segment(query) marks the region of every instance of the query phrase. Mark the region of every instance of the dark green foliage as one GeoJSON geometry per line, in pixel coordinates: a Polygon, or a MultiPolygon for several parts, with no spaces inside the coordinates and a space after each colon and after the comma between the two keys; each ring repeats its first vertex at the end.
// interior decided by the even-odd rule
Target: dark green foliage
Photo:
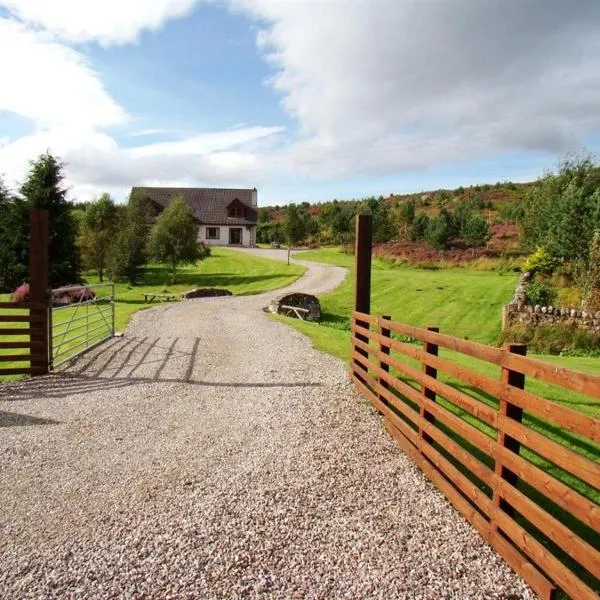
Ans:
{"type": "Polygon", "coordinates": [[[551,306],[557,295],[556,290],[551,286],[542,282],[533,282],[526,288],[526,297],[530,305],[551,306]]]}
{"type": "Polygon", "coordinates": [[[319,220],[326,238],[328,234],[332,237],[328,241],[334,243],[343,243],[353,239],[353,232],[356,207],[356,203],[352,202],[340,202],[336,200],[325,205],[322,209],[319,215],[319,220]]]}
{"type": "Polygon", "coordinates": [[[268,244],[273,242],[278,243],[283,243],[285,240],[285,235],[284,228],[282,223],[258,223],[257,228],[256,239],[257,243],[268,244]]]}
{"type": "Polygon", "coordinates": [[[411,233],[411,240],[416,241],[424,239],[425,235],[430,223],[430,218],[425,212],[421,212],[416,215],[412,226],[411,233]]]}
{"type": "MultiPolygon", "coordinates": [[[[76,244],[77,224],[71,212],[72,205],[66,200],[66,190],[63,186],[63,172],[64,164],[49,153],[41,155],[38,159],[32,162],[26,179],[20,189],[27,209],[38,208],[49,210],[49,260],[50,264],[49,275],[50,285],[55,287],[67,283],[72,283],[79,280],[80,270],[80,260],[78,248],[76,244]]],[[[28,230],[28,220],[20,226],[28,230]]]]}
{"type": "Polygon", "coordinates": [[[408,234],[409,229],[412,225],[415,219],[416,214],[415,207],[415,203],[414,199],[409,199],[396,205],[392,211],[392,218],[398,227],[402,227],[404,231],[404,235],[408,234]]]}
{"type": "Polygon", "coordinates": [[[269,212],[267,208],[261,207],[262,208],[258,208],[258,224],[267,223],[271,220],[269,212]]]}
{"type": "Polygon", "coordinates": [[[557,259],[578,262],[587,267],[589,258],[590,245],[594,231],[600,228],[600,168],[588,157],[569,157],[561,164],[557,173],[550,173],[543,177],[530,192],[522,225],[526,243],[530,249],[540,246],[545,248],[557,259]]]}
{"type": "Polygon", "coordinates": [[[145,197],[133,194],[118,220],[117,233],[114,244],[111,250],[109,259],[110,271],[114,277],[125,277],[132,286],[148,258],[146,249],[149,230],[149,223],[152,216],[152,208],[149,200],[145,197]]]}
{"type": "MultiPolygon", "coordinates": [[[[474,209],[479,210],[484,209],[486,205],[483,195],[479,192],[472,197],[471,204],[474,209]]],[[[486,189],[487,189],[485,185],[484,187],[486,189]]]]}
{"type": "Polygon", "coordinates": [[[27,277],[28,267],[28,211],[23,200],[13,197],[0,179],[0,290],[10,291],[14,289],[27,277]]]}
{"type": "Polygon", "coordinates": [[[150,233],[148,241],[148,248],[150,256],[158,262],[169,264],[171,272],[171,283],[175,284],[177,267],[183,264],[193,264],[209,255],[208,246],[199,246],[197,242],[197,227],[190,210],[185,201],[182,197],[175,197],[161,215],[157,219],[155,224],[150,233]]]}
{"type": "Polygon", "coordinates": [[[467,224],[474,216],[474,207],[472,202],[468,201],[464,201],[459,203],[455,210],[453,211],[452,215],[453,217],[455,230],[462,235],[467,224]]]}
{"type": "Polygon", "coordinates": [[[461,228],[460,235],[469,247],[476,248],[485,246],[490,237],[490,230],[486,220],[479,216],[475,215],[470,218],[461,228]]]}
{"type": "Polygon", "coordinates": [[[524,218],[526,210],[526,206],[524,200],[515,200],[506,202],[498,206],[499,215],[504,223],[520,223],[524,218]]]}
{"type": "Polygon", "coordinates": [[[357,214],[367,214],[372,216],[373,243],[383,243],[388,241],[396,235],[397,229],[393,222],[389,205],[385,201],[383,197],[376,198],[372,196],[362,201],[359,205],[357,210],[357,214]]]}
{"type": "Polygon", "coordinates": [[[100,198],[88,204],[80,219],[79,234],[78,242],[81,249],[83,262],[85,267],[96,271],[99,279],[102,283],[110,250],[114,242],[117,229],[118,211],[116,206],[109,194],[103,194],[100,198]]]}
{"type": "Polygon", "coordinates": [[[305,225],[297,207],[294,203],[287,206],[285,228],[286,242],[291,246],[298,244],[305,236],[305,225]]]}
{"type": "Polygon", "coordinates": [[[536,327],[526,326],[514,326],[506,329],[502,332],[500,342],[522,343],[527,344],[529,351],[542,354],[555,354],[600,356],[600,336],[592,334],[566,323],[552,324],[544,324],[536,327]]]}
{"type": "Polygon", "coordinates": [[[590,246],[589,267],[585,274],[583,281],[584,302],[586,310],[595,312],[600,310],[600,230],[595,230],[590,246]]]}
{"type": "Polygon", "coordinates": [[[429,244],[434,248],[441,251],[448,247],[453,238],[457,233],[456,223],[451,212],[447,211],[446,209],[442,209],[437,217],[430,222],[425,233],[425,237],[429,244]]]}

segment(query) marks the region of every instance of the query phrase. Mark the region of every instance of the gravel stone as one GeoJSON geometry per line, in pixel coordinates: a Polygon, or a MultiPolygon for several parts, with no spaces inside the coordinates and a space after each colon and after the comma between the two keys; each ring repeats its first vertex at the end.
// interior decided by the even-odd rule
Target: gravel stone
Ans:
{"type": "MultiPolygon", "coordinates": [[[[357,599],[494,599],[535,598],[532,592],[433,487],[386,433],[376,412],[352,389],[344,363],[314,350],[304,336],[261,313],[273,295],[204,299],[156,307],[137,314],[122,338],[114,338],[55,375],[1,386],[0,415],[8,426],[0,428],[0,598],[50,598],[357,599]]],[[[318,294],[336,287],[346,274],[342,268],[312,265],[308,274],[289,289],[318,294]]],[[[268,256],[285,256],[285,252],[266,251],[268,256]]]]}

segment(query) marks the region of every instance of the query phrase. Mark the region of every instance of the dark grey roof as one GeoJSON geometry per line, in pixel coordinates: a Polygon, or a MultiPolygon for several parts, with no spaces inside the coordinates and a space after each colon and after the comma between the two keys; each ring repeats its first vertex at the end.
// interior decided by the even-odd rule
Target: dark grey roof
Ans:
{"type": "Polygon", "coordinates": [[[174,197],[183,196],[193,215],[200,223],[224,225],[230,224],[235,225],[254,225],[257,221],[257,210],[252,205],[252,194],[255,190],[247,189],[200,188],[139,187],[132,187],[132,194],[139,194],[147,197],[157,205],[165,209],[174,197]],[[245,205],[245,218],[233,218],[227,216],[227,206],[236,199],[245,205]]]}

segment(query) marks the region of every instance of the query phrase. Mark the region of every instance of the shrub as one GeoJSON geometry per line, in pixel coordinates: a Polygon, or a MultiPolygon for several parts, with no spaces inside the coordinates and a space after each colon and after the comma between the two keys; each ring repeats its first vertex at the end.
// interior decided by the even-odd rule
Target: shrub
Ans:
{"type": "Polygon", "coordinates": [[[540,325],[536,327],[520,325],[507,328],[501,334],[501,343],[512,342],[527,344],[529,351],[537,353],[550,354],[564,354],[578,356],[597,356],[600,352],[600,335],[592,334],[571,325],[561,323],[554,325],[540,325]]]}
{"type": "Polygon", "coordinates": [[[529,304],[534,305],[548,306],[552,304],[557,295],[556,290],[551,286],[547,284],[539,282],[534,282],[529,285],[526,290],[526,296],[529,304]]]}
{"type": "Polygon", "coordinates": [[[426,213],[420,211],[416,216],[413,222],[411,233],[411,240],[416,241],[423,239],[430,222],[430,219],[426,213]]]}
{"type": "Polygon", "coordinates": [[[547,250],[542,247],[537,247],[537,249],[524,260],[522,267],[522,271],[528,271],[535,273],[551,274],[559,264],[559,261],[550,254],[547,250]]]}
{"type": "Polygon", "coordinates": [[[23,283],[15,289],[11,296],[11,302],[18,303],[23,303],[28,301],[30,297],[30,287],[28,283],[23,283]]]}

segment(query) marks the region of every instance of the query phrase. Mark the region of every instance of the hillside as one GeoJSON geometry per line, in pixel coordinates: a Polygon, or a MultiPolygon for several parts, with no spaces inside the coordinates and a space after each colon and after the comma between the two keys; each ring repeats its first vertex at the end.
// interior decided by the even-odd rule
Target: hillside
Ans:
{"type": "MultiPolygon", "coordinates": [[[[395,230],[389,241],[376,245],[376,254],[383,257],[398,258],[402,257],[414,262],[444,259],[453,262],[471,261],[478,258],[503,256],[508,258],[521,254],[518,220],[519,212],[528,191],[535,183],[499,182],[495,184],[476,185],[465,188],[433,190],[410,194],[391,194],[381,199],[389,209],[395,230]],[[442,208],[451,211],[462,204],[470,204],[479,216],[487,222],[490,232],[490,239],[484,247],[474,248],[458,240],[444,250],[435,249],[423,240],[412,241],[408,233],[408,226],[403,226],[398,215],[402,210],[402,204],[414,203],[415,214],[425,213],[431,220],[438,216],[442,208]]],[[[310,204],[306,202],[298,206],[317,223],[326,219],[325,213],[331,212],[333,206],[354,213],[361,200],[354,199],[310,204]]],[[[286,217],[286,206],[269,206],[259,209],[259,222],[267,235],[280,232],[286,217]]],[[[327,236],[314,235],[306,237],[305,244],[311,247],[325,245],[331,241],[327,236]]]]}

